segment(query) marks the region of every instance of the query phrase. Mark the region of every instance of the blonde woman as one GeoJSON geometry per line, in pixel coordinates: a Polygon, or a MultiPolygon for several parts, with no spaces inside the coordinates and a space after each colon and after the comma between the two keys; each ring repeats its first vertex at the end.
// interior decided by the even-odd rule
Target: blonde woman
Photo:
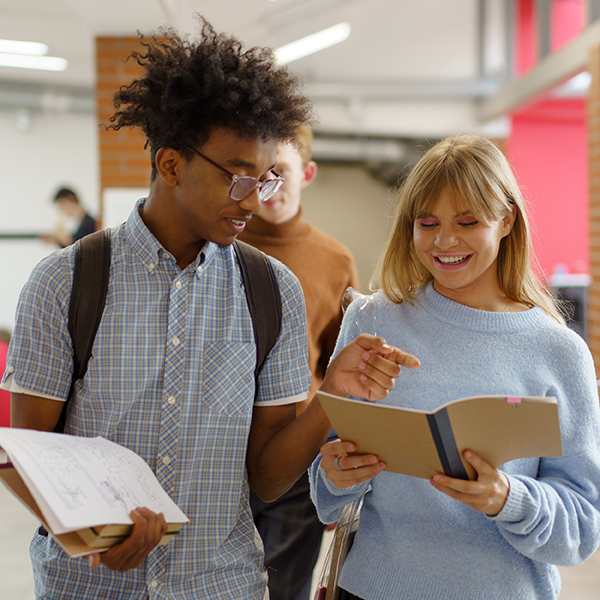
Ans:
{"type": "MultiPolygon", "coordinates": [[[[583,340],[567,328],[550,295],[538,281],[532,266],[529,229],[523,199],[506,159],[493,143],[476,135],[447,139],[429,150],[410,173],[400,193],[395,221],[374,280],[379,290],[373,297],[378,331],[391,344],[420,358],[421,367],[403,372],[385,403],[429,410],[453,399],[480,394],[557,396],[564,456],[559,458],[530,458],[512,461],[496,469],[470,450],[464,456],[477,472],[477,481],[465,481],[437,473],[430,481],[381,471],[386,466],[373,455],[353,455],[353,443],[336,439],[325,444],[310,471],[312,496],[323,522],[335,522],[345,504],[365,494],[359,529],[339,580],[349,599],[386,600],[556,599],[561,589],[556,565],[575,565],[590,556],[600,544],[600,423],[596,380],[591,355],[583,340]]],[[[355,302],[346,313],[338,342],[339,349],[370,326],[368,314],[355,302]]]]}

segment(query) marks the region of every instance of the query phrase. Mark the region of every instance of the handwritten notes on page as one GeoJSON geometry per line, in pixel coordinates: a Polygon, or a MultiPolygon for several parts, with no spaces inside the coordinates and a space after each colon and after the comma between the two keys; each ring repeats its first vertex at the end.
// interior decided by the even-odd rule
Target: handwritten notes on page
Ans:
{"type": "Polygon", "coordinates": [[[89,438],[23,429],[0,428],[0,445],[6,453],[32,495],[53,533],[59,534],[107,524],[133,524],[128,514],[137,507],[146,507],[157,513],[162,512],[168,523],[185,523],[189,520],[164,490],[146,462],[133,451],[100,437],[89,438]]]}

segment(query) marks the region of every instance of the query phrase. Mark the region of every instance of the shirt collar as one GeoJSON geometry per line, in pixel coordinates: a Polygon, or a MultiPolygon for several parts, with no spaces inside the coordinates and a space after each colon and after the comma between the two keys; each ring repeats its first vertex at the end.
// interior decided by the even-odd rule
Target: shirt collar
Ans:
{"type": "MultiPolygon", "coordinates": [[[[125,223],[125,236],[137,256],[146,270],[151,274],[155,273],[159,264],[161,257],[175,262],[175,258],[162,246],[146,226],[141,217],[141,211],[146,201],[146,197],[138,200],[132,212],[125,223]]],[[[208,258],[214,254],[216,247],[214,243],[206,242],[196,258],[187,268],[195,270],[200,274],[199,268],[206,265],[208,258]]]]}

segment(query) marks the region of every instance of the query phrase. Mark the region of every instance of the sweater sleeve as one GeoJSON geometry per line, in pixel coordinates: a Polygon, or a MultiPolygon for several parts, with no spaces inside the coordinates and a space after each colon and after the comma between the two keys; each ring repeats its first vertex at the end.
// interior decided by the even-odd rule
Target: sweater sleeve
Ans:
{"type": "MultiPolygon", "coordinates": [[[[338,488],[329,480],[325,472],[320,466],[322,458],[319,454],[309,469],[310,487],[311,498],[317,510],[317,514],[321,522],[328,524],[336,522],[339,518],[345,505],[361,497],[369,489],[370,485],[369,481],[346,488],[338,488]]],[[[337,439],[334,435],[330,440],[337,439]]]]}
{"type": "MultiPolygon", "coordinates": [[[[362,496],[370,487],[369,481],[346,488],[338,488],[330,481],[321,466],[322,457],[320,452],[309,469],[310,491],[312,500],[315,505],[319,519],[324,523],[332,523],[338,520],[345,505],[362,496]]],[[[362,321],[363,317],[360,308],[360,301],[354,301],[348,308],[342,322],[340,332],[332,358],[336,356],[342,348],[358,336],[361,332],[366,331],[365,325],[362,321]]],[[[332,441],[339,438],[333,430],[328,441],[332,441]]]]}
{"type": "Polygon", "coordinates": [[[597,386],[591,355],[582,340],[567,336],[567,343],[550,363],[551,370],[545,377],[554,380],[547,395],[555,395],[558,399],[563,449],[563,457],[540,458],[536,478],[518,474],[508,474],[510,489],[506,503],[501,512],[493,518],[504,538],[519,552],[534,560],[565,566],[581,563],[596,550],[600,542],[600,421],[597,386]]]}

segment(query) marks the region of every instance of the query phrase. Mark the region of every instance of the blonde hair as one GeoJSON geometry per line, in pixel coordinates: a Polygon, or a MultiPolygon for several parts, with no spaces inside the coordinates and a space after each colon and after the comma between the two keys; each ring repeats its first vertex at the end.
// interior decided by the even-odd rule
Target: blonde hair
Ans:
{"type": "Polygon", "coordinates": [[[511,210],[515,212],[515,221],[510,233],[501,240],[497,262],[499,284],[503,292],[512,300],[531,306],[538,306],[559,323],[565,323],[549,292],[538,279],[534,271],[537,262],[531,248],[531,238],[524,200],[508,161],[499,149],[488,139],[473,135],[462,135],[444,140],[428,150],[409,174],[400,191],[393,227],[371,283],[371,289],[382,289],[388,298],[397,304],[405,300],[412,303],[423,286],[434,278],[417,257],[413,241],[414,220],[430,214],[443,189],[449,187],[457,198],[463,199],[470,213],[482,223],[489,223],[502,218],[511,210]]]}

